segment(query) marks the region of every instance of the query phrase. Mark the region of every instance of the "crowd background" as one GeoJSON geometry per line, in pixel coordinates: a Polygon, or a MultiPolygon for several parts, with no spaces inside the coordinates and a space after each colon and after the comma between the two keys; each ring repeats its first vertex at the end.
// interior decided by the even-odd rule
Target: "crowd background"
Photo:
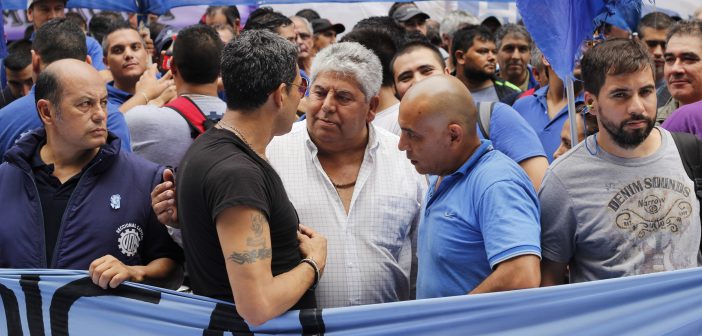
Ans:
{"type": "MultiPolygon", "coordinates": [[[[299,4],[272,4],[271,7],[287,16],[292,16],[301,9],[310,8],[318,12],[321,16],[343,24],[348,27],[353,27],[355,23],[366,17],[387,15],[388,9],[393,2],[362,2],[350,3],[346,2],[338,3],[299,1],[299,4]]],[[[516,23],[519,17],[515,2],[467,1],[420,1],[416,3],[420,9],[435,18],[441,18],[451,11],[457,9],[461,9],[473,14],[481,19],[494,15],[504,23],[516,23]]],[[[190,25],[198,21],[208,6],[187,6],[172,9],[157,20],[161,23],[180,28],[190,25]]],[[[3,22],[6,38],[11,41],[19,39],[23,36],[25,29],[32,24],[26,18],[26,10],[3,10],[3,22]]],[[[676,13],[683,18],[692,16],[694,9],[698,6],[698,2],[694,0],[687,0],[669,1],[656,1],[655,6],[657,10],[671,14],[676,13]]],[[[237,5],[242,18],[242,26],[249,14],[257,6],[243,5],[237,5]]],[[[88,19],[99,10],[81,9],[69,9],[88,19]]],[[[652,10],[654,5],[644,0],[644,12],[652,10]]]]}

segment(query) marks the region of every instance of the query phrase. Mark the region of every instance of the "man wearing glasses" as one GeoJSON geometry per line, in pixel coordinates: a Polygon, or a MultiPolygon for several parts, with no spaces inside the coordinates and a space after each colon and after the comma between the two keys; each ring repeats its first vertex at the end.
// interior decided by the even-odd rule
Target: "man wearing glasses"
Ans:
{"type": "MultiPolygon", "coordinates": [[[[291,309],[315,308],[314,289],[322,274],[326,263],[326,238],[301,224],[279,176],[267,160],[266,148],[273,137],[287,133],[296,119],[296,108],[306,89],[306,82],[301,78],[296,64],[297,47],[271,32],[260,30],[245,30],[238,39],[226,46],[222,55],[222,71],[227,100],[227,110],[217,125],[196,139],[179,166],[177,183],[179,211],[178,216],[182,225],[188,271],[194,293],[235,303],[238,314],[252,325],[259,325],[291,309]]],[[[175,207],[154,208],[162,222],[175,207]]],[[[176,191],[168,190],[171,195],[176,191]]]]}
{"type": "Polygon", "coordinates": [[[379,107],[379,95],[382,79],[382,66],[377,56],[359,43],[343,42],[329,46],[316,55],[312,65],[309,110],[305,121],[295,124],[290,133],[274,139],[267,150],[271,163],[281,176],[287,192],[302,222],[328,238],[330,251],[325,276],[320,282],[316,292],[318,306],[322,308],[381,303],[410,299],[414,296],[410,279],[414,242],[422,197],[426,189],[425,182],[397,148],[399,137],[371,124],[379,107]]]}

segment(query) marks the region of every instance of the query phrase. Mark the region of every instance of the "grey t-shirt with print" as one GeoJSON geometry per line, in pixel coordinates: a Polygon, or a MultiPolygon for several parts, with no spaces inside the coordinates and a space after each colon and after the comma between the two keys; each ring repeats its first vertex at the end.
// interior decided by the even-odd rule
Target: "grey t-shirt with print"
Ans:
{"type": "Polygon", "coordinates": [[[540,191],[542,235],[542,257],[549,260],[570,265],[571,282],[580,282],[696,267],[698,263],[700,232],[699,204],[695,195],[693,183],[687,176],[670,133],[657,127],[652,132],[661,131],[662,144],[654,154],[641,158],[628,159],[615,156],[596,148],[594,135],[587,138],[587,147],[582,143],[552,163],[547,172],[540,191]]]}

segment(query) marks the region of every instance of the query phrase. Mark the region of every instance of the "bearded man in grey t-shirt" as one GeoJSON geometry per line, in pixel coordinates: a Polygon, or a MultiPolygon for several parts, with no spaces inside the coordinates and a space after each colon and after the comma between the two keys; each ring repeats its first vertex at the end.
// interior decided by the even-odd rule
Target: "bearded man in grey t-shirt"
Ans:
{"type": "Polygon", "coordinates": [[[592,102],[590,113],[597,116],[600,132],[588,138],[553,163],[548,170],[540,191],[542,235],[542,286],[563,284],[566,265],[570,266],[570,282],[579,282],[695,267],[698,263],[700,236],[699,204],[695,195],[693,182],[687,176],[674,142],[669,132],[654,126],[656,114],[656,95],[653,63],[644,46],[635,41],[626,39],[614,39],[605,42],[588,51],[581,62],[585,89],[585,99],[592,102]]]}

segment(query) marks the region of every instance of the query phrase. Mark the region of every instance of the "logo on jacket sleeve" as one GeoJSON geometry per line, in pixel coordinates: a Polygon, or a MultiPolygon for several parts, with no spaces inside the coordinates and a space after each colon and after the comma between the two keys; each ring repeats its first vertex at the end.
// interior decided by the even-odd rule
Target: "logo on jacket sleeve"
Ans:
{"type": "Polygon", "coordinates": [[[142,228],[137,225],[133,223],[127,223],[120,226],[116,231],[119,236],[117,240],[120,251],[125,255],[129,257],[134,256],[137,252],[141,241],[143,237],[143,232],[142,228]]]}

